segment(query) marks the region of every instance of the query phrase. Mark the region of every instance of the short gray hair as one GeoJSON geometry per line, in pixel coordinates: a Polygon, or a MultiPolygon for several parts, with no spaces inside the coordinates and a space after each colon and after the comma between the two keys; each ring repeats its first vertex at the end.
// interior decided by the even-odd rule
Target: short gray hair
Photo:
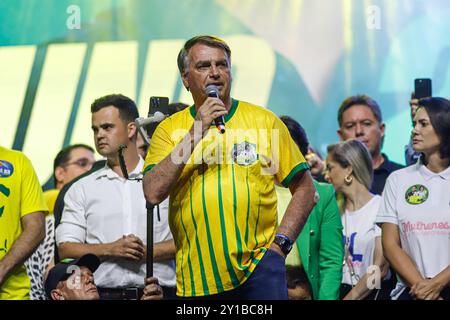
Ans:
{"type": "Polygon", "coordinates": [[[373,170],[372,159],[369,151],[363,143],[357,140],[352,139],[350,140],[330,145],[327,148],[328,153],[332,158],[332,159],[338,163],[344,168],[346,168],[351,165],[353,170],[353,174],[356,179],[368,189],[370,189],[373,177],[373,170]]]}
{"type": "Polygon", "coordinates": [[[217,37],[208,35],[200,35],[202,36],[197,36],[187,40],[183,47],[180,51],[177,58],[177,63],[180,74],[184,74],[183,73],[187,67],[188,63],[188,57],[189,51],[194,45],[198,43],[203,44],[210,47],[215,47],[224,50],[227,56],[229,62],[231,62],[231,51],[229,47],[225,41],[217,37]]]}

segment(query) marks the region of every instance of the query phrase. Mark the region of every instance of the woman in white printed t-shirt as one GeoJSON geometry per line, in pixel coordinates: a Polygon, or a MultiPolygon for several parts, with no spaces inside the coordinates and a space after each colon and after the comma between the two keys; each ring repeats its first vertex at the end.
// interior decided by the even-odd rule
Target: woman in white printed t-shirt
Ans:
{"type": "Polygon", "coordinates": [[[413,299],[424,299],[428,300],[443,299],[450,300],[450,101],[442,98],[421,99],[413,121],[412,141],[414,150],[423,154],[417,163],[406,168],[396,171],[389,176],[382,197],[382,202],[377,219],[378,224],[382,224],[382,240],[386,257],[398,274],[401,280],[391,294],[392,299],[406,300],[413,299]]]}
{"type": "Polygon", "coordinates": [[[355,140],[350,140],[328,146],[328,154],[326,162],[326,179],[333,184],[337,193],[341,214],[341,218],[344,229],[344,248],[345,248],[342,283],[340,289],[340,298],[346,300],[377,299],[382,280],[388,272],[388,265],[383,255],[381,241],[381,229],[374,223],[379,208],[381,196],[370,194],[369,189],[371,185],[373,175],[372,160],[369,152],[362,142],[355,140]]]}

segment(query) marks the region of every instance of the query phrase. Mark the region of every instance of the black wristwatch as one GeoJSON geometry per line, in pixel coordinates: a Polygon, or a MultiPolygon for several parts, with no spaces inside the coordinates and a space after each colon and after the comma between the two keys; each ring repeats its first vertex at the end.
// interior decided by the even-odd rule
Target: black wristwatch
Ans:
{"type": "Polygon", "coordinates": [[[282,234],[276,234],[275,238],[273,242],[279,246],[284,254],[287,255],[288,255],[291,250],[293,245],[293,241],[289,239],[286,235],[282,234]]]}

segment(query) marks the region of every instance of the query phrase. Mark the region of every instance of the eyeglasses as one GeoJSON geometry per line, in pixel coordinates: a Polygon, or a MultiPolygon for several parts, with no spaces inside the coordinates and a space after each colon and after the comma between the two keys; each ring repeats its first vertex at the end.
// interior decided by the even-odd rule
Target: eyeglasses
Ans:
{"type": "Polygon", "coordinates": [[[69,162],[63,166],[76,165],[82,168],[91,168],[94,163],[95,162],[88,160],[90,159],[85,158],[81,158],[71,162],[69,162]]]}

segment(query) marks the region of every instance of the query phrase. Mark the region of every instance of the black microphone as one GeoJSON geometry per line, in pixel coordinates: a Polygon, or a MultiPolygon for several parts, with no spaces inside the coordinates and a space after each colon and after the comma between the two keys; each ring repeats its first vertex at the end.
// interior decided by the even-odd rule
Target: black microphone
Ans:
{"type": "MultiPolygon", "coordinates": [[[[217,87],[217,86],[211,84],[206,87],[205,92],[208,97],[219,98],[219,91],[217,87]]],[[[225,133],[225,126],[224,117],[222,116],[220,116],[214,119],[214,121],[215,125],[221,134],[225,133]]]]}

